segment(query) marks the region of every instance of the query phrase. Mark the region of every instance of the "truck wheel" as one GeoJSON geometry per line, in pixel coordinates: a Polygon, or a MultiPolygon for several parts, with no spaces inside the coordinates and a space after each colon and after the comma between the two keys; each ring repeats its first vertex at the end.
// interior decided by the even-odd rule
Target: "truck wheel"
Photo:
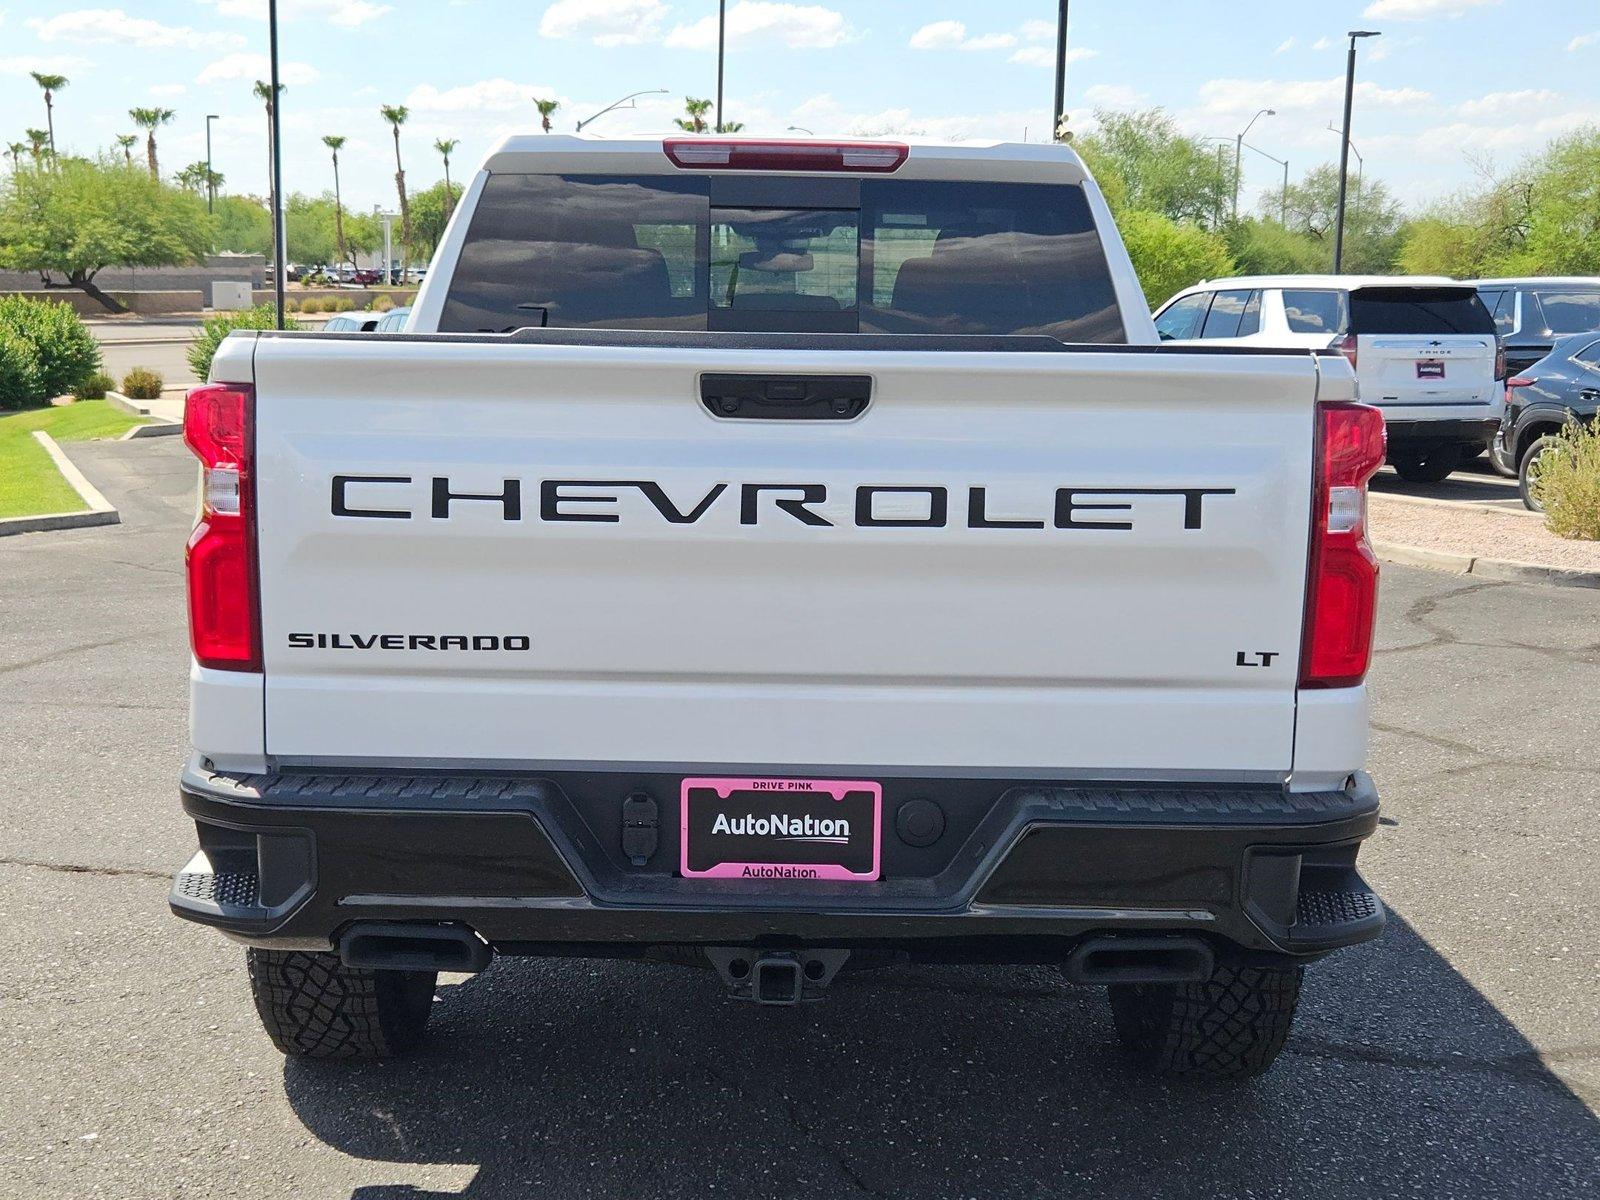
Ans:
{"type": "Polygon", "coordinates": [[[1301,984],[1302,968],[1233,966],[1219,963],[1209,981],[1182,984],[1112,985],[1108,992],[1116,1030],[1125,1048],[1141,1066],[1163,1074],[1239,1078],[1256,1076],[1273,1065],[1289,1036],[1301,984]]]}
{"type": "Polygon", "coordinates": [[[1462,448],[1458,443],[1428,446],[1403,446],[1390,450],[1390,461],[1401,478],[1409,482],[1420,483],[1438,483],[1444,481],[1461,464],[1462,448]]]}
{"type": "Polygon", "coordinates": [[[277,1048],[287,1056],[313,1058],[376,1058],[409,1052],[421,1042],[430,1014],[437,975],[433,972],[345,968],[335,953],[248,949],[248,975],[255,1005],[263,1026],[277,1048]]]}
{"type": "Polygon", "coordinates": [[[1543,454],[1557,444],[1559,440],[1556,436],[1547,434],[1539,437],[1533,441],[1523,453],[1518,470],[1518,488],[1521,499],[1527,509],[1534,512],[1545,512],[1544,504],[1537,497],[1534,490],[1534,485],[1537,478],[1539,461],[1543,454]]]}

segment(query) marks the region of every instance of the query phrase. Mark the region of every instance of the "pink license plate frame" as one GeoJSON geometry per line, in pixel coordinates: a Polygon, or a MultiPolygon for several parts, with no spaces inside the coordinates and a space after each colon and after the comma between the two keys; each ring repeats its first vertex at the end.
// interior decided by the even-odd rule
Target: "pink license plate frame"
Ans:
{"type": "Polygon", "coordinates": [[[766,879],[847,882],[876,882],[881,876],[883,786],[878,782],[776,777],[694,777],[683,779],[680,791],[680,871],[684,877],[702,879],[766,879]],[[865,791],[872,799],[872,846],[870,871],[858,872],[836,863],[778,863],[755,861],[726,861],[698,871],[690,867],[690,791],[714,788],[720,798],[727,799],[735,793],[830,795],[835,801],[842,801],[847,795],[865,791]]]}

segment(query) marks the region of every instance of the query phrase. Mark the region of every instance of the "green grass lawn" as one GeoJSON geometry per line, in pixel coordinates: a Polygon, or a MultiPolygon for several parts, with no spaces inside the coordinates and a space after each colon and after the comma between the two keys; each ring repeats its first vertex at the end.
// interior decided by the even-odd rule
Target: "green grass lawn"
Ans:
{"type": "Polygon", "coordinates": [[[128,416],[103,401],[81,401],[70,406],[41,408],[0,415],[0,518],[81,511],[86,507],[57,469],[43,447],[31,435],[34,430],[43,430],[59,442],[115,438],[133,426],[147,423],[144,419],[128,416]]]}

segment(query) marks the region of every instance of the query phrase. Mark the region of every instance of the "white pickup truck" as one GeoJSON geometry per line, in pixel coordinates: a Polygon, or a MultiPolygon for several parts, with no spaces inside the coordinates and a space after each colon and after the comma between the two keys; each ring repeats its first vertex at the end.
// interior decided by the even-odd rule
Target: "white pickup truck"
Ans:
{"type": "Polygon", "coordinates": [[[494,955],[636,956],[713,967],[731,995],[773,1005],[819,999],[839,972],[907,960],[1055,964],[1072,983],[1107,985],[1118,1032],[1134,1056],[1158,1071],[1243,1076],[1270,1066],[1287,1037],[1305,963],[1379,934],[1385,912],[1355,867],[1379,806],[1364,764],[1377,568],[1365,537],[1365,482],[1385,457],[1382,414],[1358,404],[1351,365],[1337,352],[1161,347],[1103,198],[1072,151],[1058,146],[536,136],[507,139],[467,188],[403,335],[235,334],[187,405],[186,438],[203,465],[202,512],[188,549],[193,750],[180,784],[200,845],[170,892],[174,911],[243,941],[262,1022],[285,1053],[334,1057],[406,1051],[422,1037],[438,972],[482,970],[494,955]]]}

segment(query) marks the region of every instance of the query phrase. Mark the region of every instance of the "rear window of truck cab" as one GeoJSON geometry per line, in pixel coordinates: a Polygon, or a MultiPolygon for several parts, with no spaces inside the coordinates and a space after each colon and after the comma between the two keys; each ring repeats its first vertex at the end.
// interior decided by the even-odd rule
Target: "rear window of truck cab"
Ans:
{"type": "Polygon", "coordinates": [[[501,332],[527,327],[717,331],[1043,335],[1069,342],[1119,344],[1126,340],[1107,261],[1083,188],[1073,185],[865,179],[832,182],[822,193],[780,177],[714,182],[703,176],[574,176],[495,174],[487,180],[471,220],[439,323],[442,332],[501,332]]]}

